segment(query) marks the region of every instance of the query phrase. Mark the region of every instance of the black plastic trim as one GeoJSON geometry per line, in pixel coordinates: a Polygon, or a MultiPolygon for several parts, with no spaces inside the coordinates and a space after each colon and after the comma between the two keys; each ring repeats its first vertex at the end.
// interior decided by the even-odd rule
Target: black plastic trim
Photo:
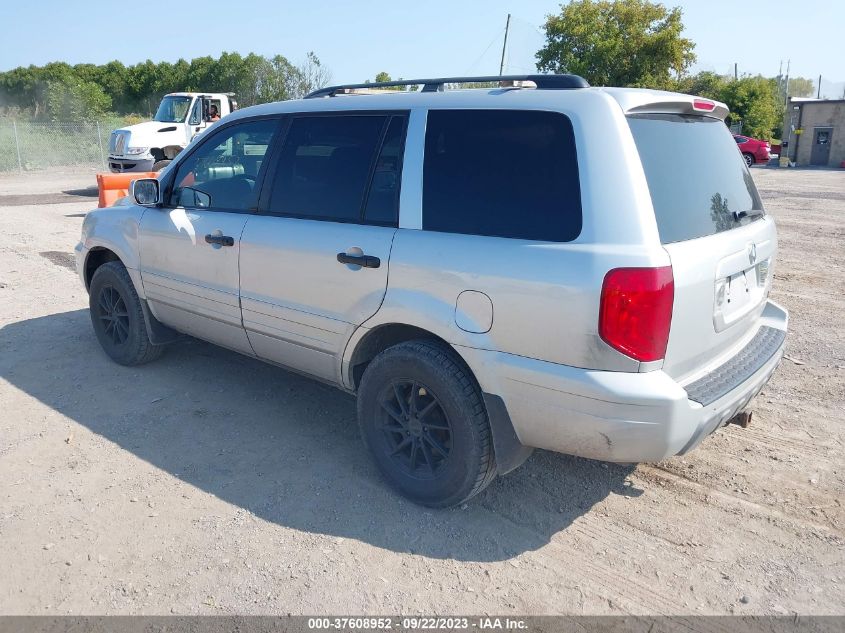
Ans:
{"type": "Polygon", "coordinates": [[[514,470],[524,463],[533,452],[533,448],[522,445],[516,434],[505,404],[500,396],[483,392],[483,396],[493,439],[494,451],[498,475],[504,475],[514,470]]]}
{"type": "Polygon", "coordinates": [[[151,343],[154,345],[161,345],[173,342],[183,337],[183,335],[169,327],[163,324],[155,318],[150,310],[146,300],[140,301],[144,317],[146,330],[151,343]]]}
{"type": "Polygon", "coordinates": [[[773,357],[783,345],[786,335],[785,331],[763,325],[756,335],[741,351],[728,361],[713,371],[685,387],[689,399],[706,406],[716,401],[746,381],[773,357]]]}
{"type": "Polygon", "coordinates": [[[575,89],[588,88],[589,84],[585,79],[577,75],[567,74],[552,74],[548,75],[528,74],[529,75],[470,76],[401,80],[382,82],[338,85],[319,89],[308,94],[305,98],[331,97],[344,90],[383,88],[422,85],[422,92],[441,92],[446,84],[530,81],[536,85],[537,89],[550,90],[575,89]]]}

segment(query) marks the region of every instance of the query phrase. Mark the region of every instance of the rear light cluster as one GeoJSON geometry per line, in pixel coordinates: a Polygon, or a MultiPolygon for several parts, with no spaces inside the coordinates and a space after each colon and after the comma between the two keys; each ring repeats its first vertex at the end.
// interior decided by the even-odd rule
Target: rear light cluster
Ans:
{"type": "Polygon", "coordinates": [[[671,322],[674,297],[674,284],[672,268],[668,266],[655,268],[620,268],[609,271],[605,276],[602,288],[599,317],[599,334],[603,340],[616,350],[641,362],[657,361],[665,357],[671,322]]]}

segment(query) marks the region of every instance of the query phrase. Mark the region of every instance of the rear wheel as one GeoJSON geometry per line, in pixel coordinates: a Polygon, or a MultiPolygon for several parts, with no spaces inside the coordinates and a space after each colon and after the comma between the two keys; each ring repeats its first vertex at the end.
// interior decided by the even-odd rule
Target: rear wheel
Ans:
{"type": "Polygon", "coordinates": [[[755,156],[749,153],[744,153],[743,156],[746,164],[749,168],[753,166],[755,163],[755,156]]]}
{"type": "Polygon", "coordinates": [[[164,347],[151,344],[148,336],[141,302],[127,271],[120,262],[113,261],[104,264],[97,269],[93,276],[89,290],[89,307],[93,328],[98,340],[106,354],[114,361],[120,364],[129,366],[142,364],[158,358],[164,347]]]}
{"type": "Polygon", "coordinates": [[[445,347],[426,341],[410,341],[387,349],[372,361],[363,375],[358,397],[358,419],[364,441],[383,475],[398,491],[415,502],[432,507],[446,507],[459,504],[483,490],[494,479],[496,470],[489,425],[480,390],[467,368],[445,347]]]}

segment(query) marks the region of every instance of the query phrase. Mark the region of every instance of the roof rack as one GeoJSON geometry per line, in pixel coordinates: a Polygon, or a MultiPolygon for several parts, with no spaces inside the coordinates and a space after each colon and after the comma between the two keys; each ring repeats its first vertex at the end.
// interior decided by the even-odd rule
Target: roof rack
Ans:
{"type": "Polygon", "coordinates": [[[459,77],[401,80],[381,82],[337,85],[316,90],[308,94],[305,98],[329,97],[351,92],[357,90],[422,85],[421,92],[440,92],[445,90],[445,85],[458,83],[511,82],[531,81],[538,89],[547,90],[577,89],[590,87],[588,82],[580,76],[568,74],[532,74],[530,75],[506,75],[459,77]]]}

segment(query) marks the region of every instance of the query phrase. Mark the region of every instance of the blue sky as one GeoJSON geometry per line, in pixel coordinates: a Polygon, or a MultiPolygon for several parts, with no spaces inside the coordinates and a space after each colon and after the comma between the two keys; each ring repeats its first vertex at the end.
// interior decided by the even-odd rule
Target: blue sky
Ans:
{"type": "MultiPolygon", "coordinates": [[[[497,73],[506,13],[514,14],[506,68],[515,73],[533,71],[534,53],[544,43],[540,28],[546,15],[558,11],[559,2],[544,0],[430,0],[410,2],[317,0],[293,2],[286,0],[218,0],[140,3],[91,0],[83,2],[43,0],[24,2],[4,2],[0,10],[0,70],[55,61],[103,63],[116,58],[129,65],[148,58],[157,61],[218,54],[224,50],[272,55],[279,53],[298,63],[310,49],[330,68],[334,83],[362,81],[383,70],[396,77],[497,73]]],[[[683,7],[687,36],[697,43],[697,68],[729,73],[737,61],[740,73],[777,75],[780,60],[792,59],[792,74],[839,82],[845,80],[845,57],[841,50],[842,27],[845,23],[845,2],[838,0],[743,0],[667,0],[664,4],[683,7]]]]}

